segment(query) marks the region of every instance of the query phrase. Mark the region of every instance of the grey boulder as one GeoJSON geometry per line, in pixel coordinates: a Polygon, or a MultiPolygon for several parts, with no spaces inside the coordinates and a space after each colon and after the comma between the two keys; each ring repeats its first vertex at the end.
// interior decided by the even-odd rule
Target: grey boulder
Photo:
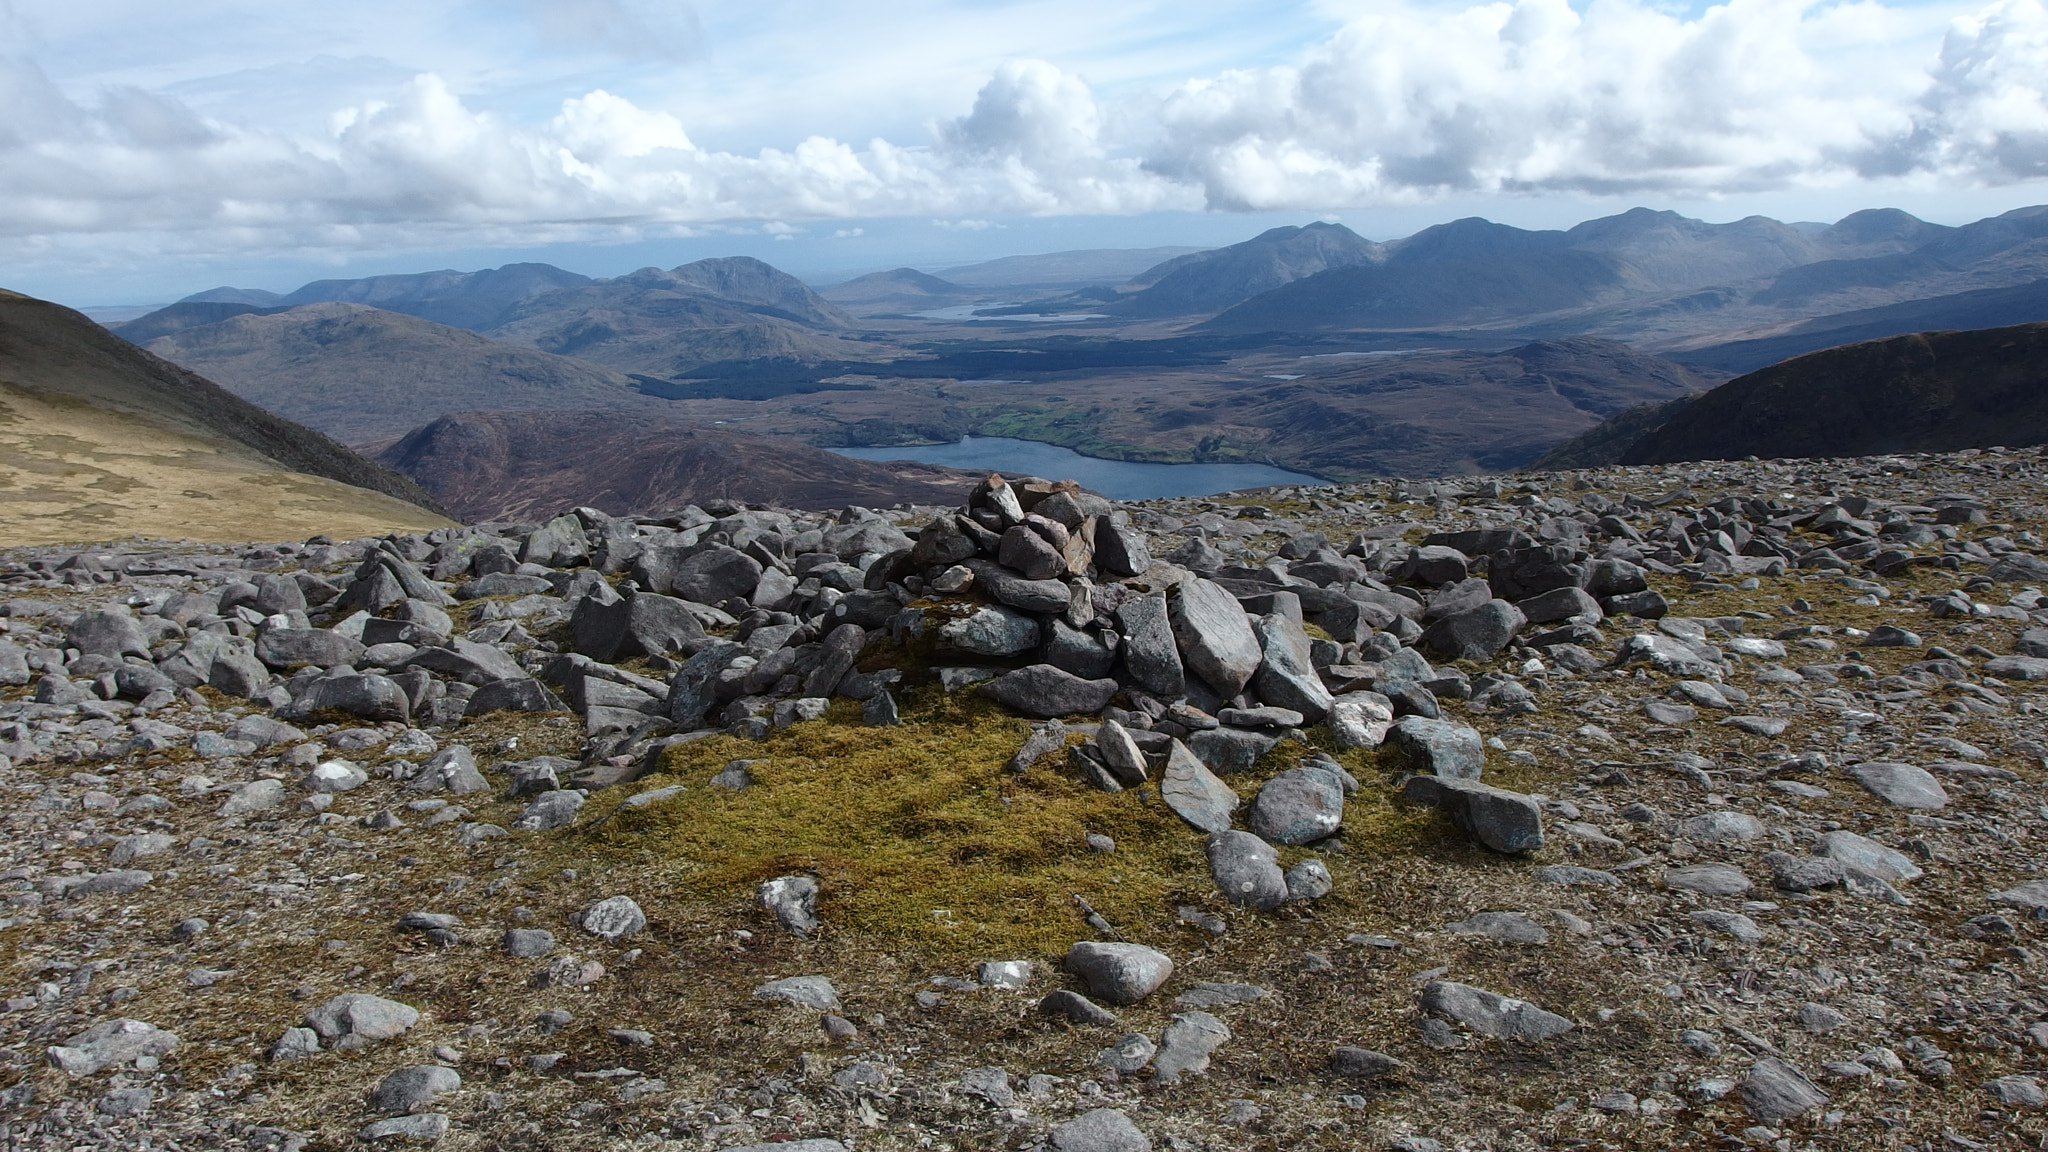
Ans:
{"type": "Polygon", "coordinates": [[[1831,1098],[1794,1067],[1774,1057],[1764,1057],[1755,1063],[1739,1087],[1739,1093],[1746,1109],[1757,1119],[1765,1123],[1776,1123],[1792,1119],[1829,1103],[1831,1098]]]}
{"type": "Polygon", "coordinates": [[[1443,617],[1427,628],[1418,643],[1430,652],[1450,659],[1480,662],[1490,660],[1504,649],[1527,622],[1522,612],[1508,601],[1493,599],[1473,608],[1443,617]]]}
{"type": "Polygon", "coordinates": [[[1151,1152],[1153,1144],[1132,1122],[1124,1112],[1108,1108],[1100,1108],[1085,1113],[1054,1128],[1050,1135],[1053,1148],[1058,1152],[1151,1152]]]}
{"type": "Polygon", "coordinates": [[[1200,1074],[1208,1068],[1211,1055],[1217,1047],[1231,1038],[1231,1033],[1222,1021],[1207,1012],[1189,1011],[1176,1014],[1163,1033],[1157,1052],[1153,1058],[1154,1083],[1176,1083],[1184,1074],[1200,1074]]]}
{"type": "Polygon", "coordinates": [[[1263,653],[1246,613],[1235,597],[1214,582],[1197,577],[1181,582],[1171,613],[1171,623],[1185,666],[1206,681],[1219,695],[1227,698],[1242,692],[1262,663],[1263,653]]]}
{"type": "Polygon", "coordinates": [[[1185,690],[1185,672],[1174,638],[1167,601],[1162,594],[1153,594],[1126,599],[1116,610],[1116,616],[1123,639],[1121,653],[1126,671],[1139,686],[1166,697],[1178,696],[1185,690]]]}
{"type": "Polygon", "coordinates": [[[72,1036],[63,1043],[46,1048],[46,1059],[72,1077],[90,1076],[104,1069],[127,1064],[144,1057],[161,1058],[177,1046],[179,1038],[173,1033],[142,1021],[117,1017],[96,1025],[72,1036]]]}
{"type": "Polygon", "coordinates": [[[391,1039],[401,1035],[418,1022],[419,1012],[408,1005],[369,994],[345,993],[334,997],[309,1011],[304,1023],[323,1039],[344,1047],[359,1047],[366,1043],[391,1039]]]}
{"type": "Polygon", "coordinates": [[[1113,679],[1086,680],[1049,664],[1036,664],[1009,672],[978,687],[978,693],[1024,715],[1040,718],[1100,712],[1119,688],[1113,679]]]}
{"type": "Polygon", "coordinates": [[[638,932],[646,926],[647,920],[639,905],[628,896],[618,895],[597,902],[584,911],[580,924],[585,931],[609,941],[615,941],[638,932]]]}
{"type": "Polygon", "coordinates": [[[1913,765],[1891,762],[1866,762],[1847,769],[1848,774],[1872,794],[1895,806],[1919,810],[1937,810],[1947,806],[1948,796],[1942,786],[1931,774],[1913,765]]]}
{"type": "Polygon", "coordinates": [[[1258,618],[1253,631],[1263,650],[1262,660],[1252,679],[1252,685],[1261,701],[1299,712],[1307,724],[1320,723],[1329,713],[1333,698],[1312,663],[1309,638],[1299,622],[1281,613],[1272,613],[1258,618]]]}
{"type": "Polygon", "coordinates": [[[1342,784],[1334,774],[1324,769],[1305,766],[1283,772],[1262,786],[1247,815],[1247,827],[1259,837],[1271,843],[1298,845],[1333,835],[1341,825],[1344,799],[1342,784]]]}
{"type": "Polygon", "coordinates": [[[1477,730],[1448,721],[1412,715],[1395,720],[1386,734],[1388,741],[1401,749],[1416,768],[1439,777],[1478,780],[1484,767],[1485,751],[1483,740],[1477,730]]]}
{"type": "Polygon", "coordinates": [[[1119,942],[1080,942],[1071,946],[1064,962],[1065,970],[1081,978],[1088,985],[1092,995],[1113,1004],[1126,1005],[1136,1003],[1158,989],[1172,974],[1175,965],[1166,955],[1143,945],[1119,942]]]}
{"type": "Polygon", "coordinates": [[[528,805],[510,827],[516,830],[527,831],[543,831],[565,826],[573,822],[578,811],[585,802],[584,793],[574,790],[553,790],[539,793],[528,805]]]}
{"type": "Polygon", "coordinates": [[[937,630],[937,642],[948,649],[985,656],[1002,657],[1024,652],[1039,645],[1040,628],[1033,618],[1013,609],[998,605],[988,605],[967,616],[948,621],[937,630]]]}
{"type": "Polygon", "coordinates": [[[819,926],[816,910],[820,887],[816,880],[807,876],[784,876],[762,882],[757,889],[757,903],[774,915],[784,929],[801,938],[808,938],[819,926]]]}
{"type": "Polygon", "coordinates": [[[1558,1035],[1574,1027],[1571,1021],[1527,1002],[1461,983],[1437,980],[1427,984],[1422,997],[1423,1010],[1454,1020],[1483,1035],[1524,1040],[1544,1040],[1558,1035]]]}
{"type": "Polygon", "coordinates": [[[1205,843],[1205,850],[1217,888],[1230,902],[1266,911],[1275,909],[1288,898],[1286,882],[1273,847],[1251,833],[1227,829],[1210,834],[1205,843]]]}
{"type": "Polygon", "coordinates": [[[786,1003],[825,1012],[837,1012],[841,1006],[835,989],[829,979],[819,974],[786,978],[768,982],[756,988],[753,994],[755,999],[786,1003]]]}
{"type": "Polygon", "coordinates": [[[1544,839],[1540,808],[1530,797],[1470,780],[1415,775],[1404,784],[1403,794],[1409,802],[1436,807],[1447,815],[1455,825],[1486,847],[1505,853],[1514,854],[1541,849],[1544,839]]]}
{"type": "Polygon", "coordinates": [[[385,1076],[370,1093],[370,1105],[381,1112],[400,1114],[407,1113],[443,1094],[459,1090],[462,1084],[461,1076],[453,1069],[439,1065],[419,1065],[399,1069],[385,1076]]]}
{"type": "Polygon", "coordinates": [[[323,629],[271,628],[261,633],[255,641],[255,655],[266,665],[274,669],[287,669],[308,665],[327,667],[338,665],[356,665],[365,654],[365,646],[356,640],[336,632],[323,629]]]}

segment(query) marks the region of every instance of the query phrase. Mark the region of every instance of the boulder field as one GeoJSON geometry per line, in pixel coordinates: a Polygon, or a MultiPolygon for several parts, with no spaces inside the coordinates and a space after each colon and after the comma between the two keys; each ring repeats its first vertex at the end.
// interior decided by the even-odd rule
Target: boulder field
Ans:
{"type": "Polygon", "coordinates": [[[1999,450],[1847,460],[1754,461],[1311,487],[1120,505],[1063,482],[988,476],[961,506],[806,512],[716,502],[630,519],[577,508],[542,522],[231,548],[141,541],[0,554],[0,781],[12,796],[0,866],[0,1135],[22,1147],[457,1147],[1176,1149],[1267,1148],[2012,1146],[2041,1139],[2042,933],[2048,658],[2048,493],[2038,452],[1999,450]]]}

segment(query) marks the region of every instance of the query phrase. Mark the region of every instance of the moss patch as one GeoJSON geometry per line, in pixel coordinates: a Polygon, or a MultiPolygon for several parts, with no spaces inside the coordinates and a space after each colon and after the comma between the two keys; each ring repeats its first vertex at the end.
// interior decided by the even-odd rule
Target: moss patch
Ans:
{"type": "MultiPolygon", "coordinates": [[[[677,887],[713,899],[751,896],[753,885],[776,874],[813,873],[822,885],[820,915],[830,929],[948,952],[986,953],[1006,949],[1062,950],[1072,938],[1076,892],[1120,926],[1133,930],[1171,921],[1175,899],[1197,898],[1208,880],[1199,837],[1157,799],[1156,791],[1104,794],[1068,777],[1058,756],[1014,776],[1005,767],[1029,728],[984,699],[930,689],[912,691],[904,704],[906,724],[891,728],[861,728],[852,704],[840,703],[825,722],[793,725],[758,743],[723,736],[680,746],[667,753],[662,772],[688,791],[663,805],[623,813],[598,835],[618,849],[653,849],[668,861],[663,870],[677,887]],[[754,786],[737,794],[707,784],[732,759],[750,759],[754,786]],[[1115,854],[1094,853],[1085,841],[1092,831],[1117,840],[1115,854]]],[[[636,788],[669,782],[653,777],[636,788]]]]}

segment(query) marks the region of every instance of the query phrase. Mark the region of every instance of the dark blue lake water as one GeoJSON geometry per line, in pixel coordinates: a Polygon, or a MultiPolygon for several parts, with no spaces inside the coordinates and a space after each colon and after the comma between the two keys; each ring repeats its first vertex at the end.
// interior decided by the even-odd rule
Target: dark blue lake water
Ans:
{"type": "Polygon", "coordinates": [[[1050,479],[1071,479],[1112,499],[1133,500],[1205,495],[1241,489],[1288,484],[1322,484],[1318,478],[1265,465],[1196,463],[1186,464],[1135,463],[1092,458],[1063,447],[1019,439],[969,436],[954,444],[868,448],[829,448],[840,455],[869,460],[910,460],[957,468],[992,471],[1008,475],[1028,474],[1050,479]]]}

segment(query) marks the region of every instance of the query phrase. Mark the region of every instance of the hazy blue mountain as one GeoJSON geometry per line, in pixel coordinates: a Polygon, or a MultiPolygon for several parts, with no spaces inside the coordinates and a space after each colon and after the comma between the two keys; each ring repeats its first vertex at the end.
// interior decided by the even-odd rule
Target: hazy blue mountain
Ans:
{"type": "MultiPolygon", "coordinates": [[[[1557,231],[1530,231],[1476,219],[1453,221],[1379,246],[1380,258],[1304,275],[1223,310],[1204,326],[1226,332],[1298,332],[1488,326],[1559,335],[1582,331],[1674,351],[1729,341],[1712,335],[1751,332],[1760,340],[1808,319],[1985,289],[2016,287],[2048,276],[2048,208],[2026,208],[1954,229],[1928,223],[1893,209],[1866,210],[1827,226],[1793,225],[1758,216],[1714,225],[1672,213],[1638,209],[1557,231]]],[[[1134,305],[1167,285],[1165,277],[1133,298],[1134,305]]],[[[1188,264],[1172,275],[1200,276],[1201,265],[1188,264]]],[[[1226,297],[1228,284],[1219,278],[1210,298],[1226,297]]]]}
{"type": "Polygon", "coordinates": [[[176,303],[212,303],[245,304],[257,307],[270,307],[281,303],[284,298],[281,294],[259,289],[245,289],[221,286],[185,297],[176,303]]]}
{"type": "Polygon", "coordinates": [[[535,296],[512,307],[487,334],[558,354],[582,357],[618,369],[668,377],[714,361],[776,358],[872,360],[880,350],[842,338],[856,323],[850,316],[791,276],[751,257],[707,259],[669,270],[650,268],[535,296]]]}
{"type": "Polygon", "coordinates": [[[938,307],[979,296],[984,290],[968,288],[910,268],[906,267],[866,275],[821,289],[819,294],[832,303],[869,315],[885,311],[902,311],[938,307]]]}
{"type": "Polygon", "coordinates": [[[1180,256],[1152,267],[1130,280],[1128,287],[1139,289],[1114,307],[1115,313],[1130,316],[1168,316],[1213,312],[1316,273],[1373,263],[1386,258],[1383,246],[1367,240],[1339,224],[1316,222],[1304,226],[1275,228],[1236,245],[1180,256]]]}
{"type": "Polygon", "coordinates": [[[537,296],[590,283],[590,278],[541,263],[524,263],[467,273],[446,270],[414,274],[388,275],[349,280],[326,280],[309,283],[279,301],[289,306],[320,302],[360,303],[453,326],[481,331],[496,326],[511,307],[537,296]]]}
{"type": "Polygon", "coordinates": [[[936,275],[962,287],[999,289],[1010,288],[1048,289],[1121,283],[1167,260],[1206,249],[1176,246],[1135,249],[1089,249],[1014,256],[940,270],[936,275]]]}

